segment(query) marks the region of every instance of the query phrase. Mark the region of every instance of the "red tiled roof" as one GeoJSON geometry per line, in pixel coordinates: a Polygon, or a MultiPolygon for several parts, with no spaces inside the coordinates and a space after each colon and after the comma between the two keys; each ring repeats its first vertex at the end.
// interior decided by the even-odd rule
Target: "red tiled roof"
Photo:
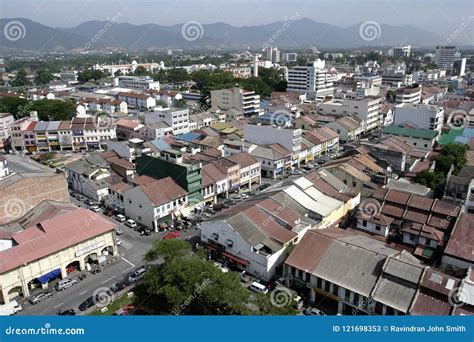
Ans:
{"type": "Polygon", "coordinates": [[[154,205],[157,206],[168,203],[179,198],[181,198],[187,195],[187,192],[183,189],[170,177],[167,177],[162,179],[156,180],[155,182],[143,185],[140,186],[142,190],[154,205]]]}
{"type": "Polygon", "coordinates": [[[445,254],[469,261],[474,263],[474,214],[462,213],[458,218],[450,238],[446,247],[444,253],[445,254]]]}
{"type": "Polygon", "coordinates": [[[247,219],[251,221],[267,234],[267,235],[283,244],[286,244],[298,235],[290,230],[284,228],[274,220],[272,216],[270,216],[263,210],[257,207],[253,207],[246,209],[243,213],[247,219]]]}
{"type": "Polygon", "coordinates": [[[19,244],[0,253],[0,273],[4,273],[10,270],[60,251],[111,231],[116,227],[116,224],[105,218],[89,210],[81,208],[74,209],[68,212],[62,212],[62,214],[42,221],[36,226],[27,228],[11,237],[19,244]]]}
{"type": "Polygon", "coordinates": [[[241,168],[248,167],[255,164],[258,164],[258,161],[252,156],[248,153],[246,152],[243,152],[227,157],[227,159],[240,164],[241,168]]]}

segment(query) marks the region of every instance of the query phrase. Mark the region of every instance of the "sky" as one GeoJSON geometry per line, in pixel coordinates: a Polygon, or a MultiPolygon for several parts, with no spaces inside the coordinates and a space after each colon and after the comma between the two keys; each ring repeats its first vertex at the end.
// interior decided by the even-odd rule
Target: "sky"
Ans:
{"type": "MultiPolygon", "coordinates": [[[[410,25],[443,35],[449,35],[464,21],[474,14],[474,0],[271,0],[100,0],[0,0],[0,18],[28,18],[45,25],[57,27],[73,27],[83,22],[94,20],[109,20],[117,17],[119,22],[128,22],[134,24],[156,23],[162,25],[180,24],[193,20],[202,24],[223,22],[236,26],[248,26],[280,21],[297,14],[299,18],[307,18],[337,26],[346,27],[370,20],[378,23],[397,26],[410,25]]],[[[470,36],[474,38],[474,16],[468,28],[470,36]]]]}

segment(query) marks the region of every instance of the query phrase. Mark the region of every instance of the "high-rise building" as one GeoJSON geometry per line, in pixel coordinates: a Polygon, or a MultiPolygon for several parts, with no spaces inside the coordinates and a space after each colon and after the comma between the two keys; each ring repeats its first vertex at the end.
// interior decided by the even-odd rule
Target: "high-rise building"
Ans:
{"type": "Polygon", "coordinates": [[[297,61],[297,58],[298,54],[293,52],[291,53],[283,53],[282,56],[282,61],[285,62],[293,62],[297,61]]]}
{"type": "Polygon", "coordinates": [[[280,63],[281,59],[281,53],[278,49],[277,47],[270,47],[266,49],[266,59],[272,62],[273,63],[280,63]]]}
{"type": "Polygon", "coordinates": [[[461,77],[465,75],[466,65],[466,58],[458,58],[454,60],[453,65],[453,69],[452,74],[457,76],[461,77]]]}
{"type": "Polygon", "coordinates": [[[403,46],[395,47],[391,50],[393,51],[392,53],[394,57],[409,57],[411,53],[411,45],[406,45],[408,46],[403,46]]]}
{"type": "Polygon", "coordinates": [[[436,65],[441,68],[447,70],[452,70],[454,61],[455,60],[456,48],[455,46],[443,46],[441,45],[436,47],[435,62],[436,65]]]}
{"type": "Polygon", "coordinates": [[[213,108],[217,108],[222,110],[226,110],[235,109],[241,112],[246,116],[259,115],[263,114],[263,110],[260,107],[260,96],[256,95],[254,91],[248,91],[237,87],[229,89],[211,90],[211,103],[213,108]]]}
{"type": "Polygon", "coordinates": [[[311,62],[304,66],[298,66],[288,69],[288,81],[287,92],[295,92],[306,93],[309,99],[323,98],[327,96],[333,96],[334,91],[333,80],[332,76],[328,74],[327,70],[325,68],[325,61],[318,59],[315,62],[311,62]]]}

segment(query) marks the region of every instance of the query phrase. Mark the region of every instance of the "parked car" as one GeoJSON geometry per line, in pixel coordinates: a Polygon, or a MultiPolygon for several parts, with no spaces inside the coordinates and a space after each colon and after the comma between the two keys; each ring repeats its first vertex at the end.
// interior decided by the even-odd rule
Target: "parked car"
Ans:
{"type": "Polygon", "coordinates": [[[244,283],[246,283],[252,280],[251,276],[248,275],[246,271],[242,271],[242,272],[239,277],[240,277],[240,281],[244,283]]]}
{"type": "Polygon", "coordinates": [[[76,314],[74,309],[68,309],[64,310],[59,310],[57,313],[57,315],[64,316],[70,315],[72,316],[76,315],[76,314]]]}
{"type": "Polygon", "coordinates": [[[90,205],[90,210],[95,211],[93,212],[98,212],[100,211],[100,207],[97,205],[92,205],[91,207],[90,205]]]}
{"type": "Polygon", "coordinates": [[[95,202],[93,200],[89,199],[85,200],[84,204],[85,202],[85,204],[90,206],[95,205],[95,202]]]}
{"type": "Polygon", "coordinates": [[[115,218],[118,219],[116,220],[120,222],[124,222],[126,221],[126,217],[125,216],[121,214],[117,214],[115,218]]]}
{"type": "Polygon", "coordinates": [[[116,245],[119,246],[123,245],[122,244],[122,241],[118,239],[116,241],[116,245]]]}
{"type": "Polygon", "coordinates": [[[146,270],[146,268],[144,267],[140,267],[131,275],[130,276],[128,279],[130,283],[134,283],[143,278],[145,274],[146,270]]]}
{"type": "Polygon", "coordinates": [[[257,282],[254,282],[249,286],[249,290],[259,293],[266,294],[268,293],[268,288],[264,285],[261,284],[257,282]]]}
{"type": "Polygon", "coordinates": [[[119,227],[117,226],[115,229],[116,236],[117,235],[121,235],[123,234],[123,230],[119,227]]]}
{"type": "Polygon", "coordinates": [[[77,280],[73,279],[68,279],[66,278],[61,280],[56,284],[55,288],[57,291],[61,291],[73,286],[77,284],[77,280]]]}
{"type": "Polygon", "coordinates": [[[172,239],[180,237],[180,232],[174,231],[176,232],[170,232],[167,234],[163,236],[163,239],[167,240],[168,239],[172,239]]]}
{"type": "Polygon", "coordinates": [[[90,308],[94,306],[96,302],[96,301],[92,296],[88,298],[84,301],[84,302],[80,304],[78,308],[79,308],[80,311],[85,311],[90,308]]]}
{"type": "Polygon", "coordinates": [[[135,228],[137,227],[137,223],[133,220],[132,219],[128,219],[126,222],[126,225],[131,228],[135,228]]]}
{"type": "Polygon", "coordinates": [[[292,170],[291,173],[293,175],[302,175],[303,173],[303,171],[299,170],[292,170]]]}
{"type": "Polygon", "coordinates": [[[308,308],[304,310],[304,314],[306,315],[317,316],[325,316],[326,314],[323,310],[315,308],[308,308]]]}
{"type": "Polygon", "coordinates": [[[221,270],[224,274],[225,273],[229,272],[229,269],[222,264],[218,262],[214,262],[214,266],[221,270]]]}
{"type": "Polygon", "coordinates": [[[29,300],[29,302],[33,305],[37,304],[53,296],[54,295],[50,292],[44,292],[37,295],[32,296],[29,300]]]}

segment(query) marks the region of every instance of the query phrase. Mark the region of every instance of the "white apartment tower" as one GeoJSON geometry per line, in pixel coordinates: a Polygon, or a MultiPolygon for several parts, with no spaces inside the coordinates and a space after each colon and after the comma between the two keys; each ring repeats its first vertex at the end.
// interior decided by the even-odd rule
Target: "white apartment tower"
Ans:
{"type": "Polygon", "coordinates": [[[288,81],[287,92],[293,92],[306,93],[309,99],[320,99],[329,96],[333,96],[334,88],[331,75],[330,76],[325,68],[325,60],[317,59],[316,61],[308,63],[306,66],[298,66],[288,69],[288,81]]]}
{"type": "Polygon", "coordinates": [[[235,109],[241,112],[245,116],[259,115],[263,114],[263,110],[260,107],[260,96],[256,95],[254,91],[248,91],[238,87],[233,88],[229,89],[211,90],[211,103],[213,108],[217,109],[226,110],[235,109]]]}
{"type": "Polygon", "coordinates": [[[278,49],[277,47],[270,47],[266,49],[266,59],[272,62],[273,64],[280,63],[281,59],[281,53],[278,49]]]}
{"type": "Polygon", "coordinates": [[[445,46],[441,45],[436,47],[435,62],[436,65],[441,68],[447,70],[452,70],[454,61],[455,59],[456,50],[455,46],[445,46]]]}

